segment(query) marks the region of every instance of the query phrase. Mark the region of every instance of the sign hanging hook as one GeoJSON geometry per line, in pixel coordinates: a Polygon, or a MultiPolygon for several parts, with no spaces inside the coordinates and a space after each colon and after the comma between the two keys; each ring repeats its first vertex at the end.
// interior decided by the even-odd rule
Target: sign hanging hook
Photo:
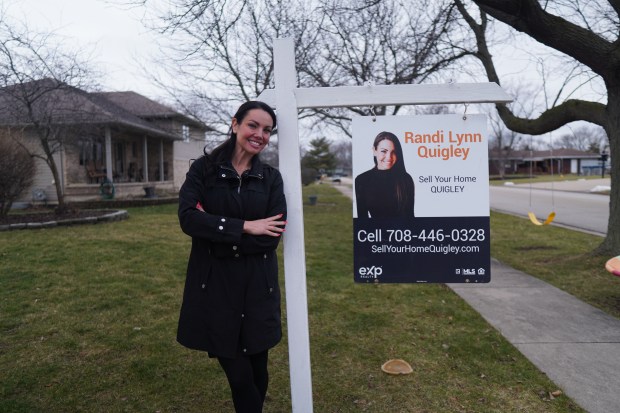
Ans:
{"type": "Polygon", "coordinates": [[[463,116],[463,120],[467,120],[467,112],[468,104],[466,103],[464,103],[464,109],[463,116]]]}
{"type": "Polygon", "coordinates": [[[370,106],[370,112],[372,116],[372,121],[375,122],[376,122],[376,118],[377,118],[376,114],[374,110],[374,106],[370,106]]]}

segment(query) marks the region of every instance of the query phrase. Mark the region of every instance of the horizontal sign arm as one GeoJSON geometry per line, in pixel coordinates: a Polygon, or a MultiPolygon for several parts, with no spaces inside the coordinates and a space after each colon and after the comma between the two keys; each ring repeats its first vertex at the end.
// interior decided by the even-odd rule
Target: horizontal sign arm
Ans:
{"type": "MultiPolygon", "coordinates": [[[[382,85],[328,87],[320,88],[298,88],[293,91],[299,108],[342,107],[363,106],[410,105],[476,103],[508,103],[513,100],[498,84],[491,82],[486,83],[460,83],[438,84],[382,85]]],[[[258,99],[275,107],[275,89],[267,89],[261,93],[258,99]]]]}

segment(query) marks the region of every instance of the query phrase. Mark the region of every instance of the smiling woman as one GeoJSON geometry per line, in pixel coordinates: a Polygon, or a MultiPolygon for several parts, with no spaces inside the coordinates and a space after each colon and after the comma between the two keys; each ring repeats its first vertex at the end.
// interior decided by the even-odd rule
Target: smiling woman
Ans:
{"type": "Polygon", "coordinates": [[[260,412],[265,400],[268,384],[268,351],[282,339],[280,297],[276,251],[286,223],[286,203],[283,190],[283,180],[278,170],[261,162],[257,155],[268,145],[271,132],[277,123],[274,111],[263,102],[249,101],[240,106],[232,120],[229,138],[210,153],[206,153],[192,164],[179,194],[179,220],[182,231],[192,238],[192,246],[187,269],[185,288],[178,324],[177,341],[186,347],[207,352],[209,356],[217,359],[228,379],[236,412],[260,412]]]}
{"type": "Polygon", "coordinates": [[[357,214],[358,218],[414,217],[414,207],[415,189],[413,179],[407,172],[405,168],[403,153],[401,145],[395,134],[388,132],[381,132],[376,137],[373,143],[372,150],[375,167],[357,176],[355,180],[355,187],[357,214]]]}

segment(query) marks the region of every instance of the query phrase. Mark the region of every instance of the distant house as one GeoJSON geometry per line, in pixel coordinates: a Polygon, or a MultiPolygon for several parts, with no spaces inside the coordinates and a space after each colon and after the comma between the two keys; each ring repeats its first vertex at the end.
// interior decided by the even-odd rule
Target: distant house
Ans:
{"type": "Polygon", "coordinates": [[[499,151],[498,149],[489,151],[489,175],[509,175],[518,174],[522,175],[559,174],[572,174],[587,175],[600,173],[602,165],[600,159],[602,155],[595,153],[582,151],[571,149],[560,149],[536,151],[525,150],[499,151]]]}
{"type": "MultiPolygon", "coordinates": [[[[113,183],[116,197],[145,196],[145,186],[175,191],[180,188],[191,160],[201,155],[205,144],[204,138],[207,127],[199,121],[134,92],[103,92],[91,93],[48,79],[25,84],[25,90],[46,90],[47,96],[45,100],[39,100],[33,110],[37,116],[28,115],[22,110],[11,110],[20,106],[14,103],[16,94],[12,87],[0,89],[0,129],[18,136],[33,149],[40,145],[32,119],[62,126],[55,129],[72,135],[64,140],[61,135],[57,141],[63,143],[54,155],[66,202],[100,197],[100,185],[105,180],[113,183]]],[[[39,197],[43,193],[48,202],[54,203],[57,199],[51,170],[43,160],[37,158],[37,171],[33,185],[17,202],[31,202],[34,193],[39,197]]]]}

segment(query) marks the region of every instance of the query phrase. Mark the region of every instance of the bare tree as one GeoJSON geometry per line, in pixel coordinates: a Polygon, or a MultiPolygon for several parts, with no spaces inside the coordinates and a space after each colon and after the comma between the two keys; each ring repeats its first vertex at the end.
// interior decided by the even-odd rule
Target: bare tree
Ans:
{"type": "MultiPolygon", "coordinates": [[[[264,0],[253,2],[242,0],[171,0],[168,9],[158,11],[151,0],[124,0],[130,3],[143,5],[157,15],[156,26],[171,40],[164,50],[174,63],[168,69],[178,81],[171,87],[176,95],[197,95],[204,103],[202,117],[207,123],[219,123],[225,129],[232,109],[241,101],[253,99],[265,89],[273,86],[273,41],[279,37],[293,37],[295,41],[296,63],[300,87],[381,84],[422,83],[433,79],[439,71],[465,54],[445,40],[455,19],[454,7],[449,0],[444,0],[427,5],[426,1],[382,0],[375,1],[333,0],[264,0]]],[[[370,108],[304,110],[300,115],[313,130],[322,135],[326,134],[323,128],[336,129],[341,133],[350,134],[349,121],[353,115],[370,114],[370,108]]],[[[398,113],[400,107],[375,107],[376,115],[398,113]]]]}
{"type": "Polygon", "coordinates": [[[491,128],[489,142],[489,159],[494,164],[495,168],[498,172],[500,179],[504,179],[506,171],[505,166],[515,150],[517,150],[519,146],[523,141],[523,136],[520,134],[506,128],[501,120],[498,116],[490,116],[490,126],[491,128]]]}
{"type": "MultiPolygon", "coordinates": [[[[540,2],[533,0],[472,0],[480,9],[478,22],[460,0],[455,0],[460,12],[475,35],[477,48],[474,55],[483,63],[489,81],[500,82],[488,45],[486,35],[488,20],[490,16],[562,54],[565,59],[572,63],[569,68],[583,74],[592,81],[601,80],[605,90],[599,100],[574,99],[569,92],[534,119],[516,116],[507,105],[501,104],[496,105],[499,115],[508,128],[517,132],[535,135],[543,134],[575,121],[586,121],[603,127],[608,136],[611,159],[620,159],[620,40],[618,36],[620,5],[616,0],[589,2],[577,2],[560,0],[540,2]]],[[[613,162],[610,201],[610,210],[607,235],[595,252],[603,254],[620,254],[620,186],[614,179],[620,172],[620,162],[613,162]]]]}
{"type": "MultiPolygon", "coordinates": [[[[548,144],[535,139],[530,135],[525,135],[507,128],[497,113],[492,111],[489,116],[491,131],[491,137],[489,143],[490,158],[499,172],[502,180],[504,176],[504,167],[515,151],[522,150],[534,150],[541,147],[547,147],[548,144]]],[[[523,117],[530,117],[537,109],[537,101],[540,100],[538,95],[545,95],[545,88],[534,88],[528,85],[522,83],[515,86],[507,88],[509,92],[515,99],[512,111],[523,117]]]]}
{"type": "Polygon", "coordinates": [[[569,132],[560,136],[555,144],[556,147],[573,149],[595,153],[600,153],[607,148],[607,138],[603,129],[600,126],[584,124],[575,128],[569,128],[569,132]]]}
{"type": "Polygon", "coordinates": [[[70,101],[74,87],[86,87],[91,74],[77,52],[65,51],[61,47],[62,42],[52,33],[36,33],[23,26],[11,25],[6,21],[0,21],[0,125],[5,127],[20,128],[39,143],[35,147],[24,144],[23,140],[19,141],[32,157],[41,159],[46,163],[52,173],[58,200],[57,212],[64,212],[66,206],[56,156],[70,142],[75,138],[75,129],[67,120],[75,115],[76,105],[70,101]]]}
{"type": "Polygon", "coordinates": [[[273,39],[283,36],[295,36],[297,44],[312,42],[301,38],[309,36],[307,28],[313,23],[309,20],[301,20],[296,16],[308,16],[307,5],[302,0],[266,0],[259,2],[248,2],[244,0],[172,0],[166,9],[157,8],[158,4],[148,1],[142,2],[155,17],[147,23],[151,28],[155,28],[165,35],[161,45],[161,51],[165,58],[157,60],[166,66],[157,81],[174,95],[186,100],[199,101],[201,105],[198,115],[207,123],[216,127],[212,134],[222,136],[228,131],[231,113],[240,102],[254,99],[265,89],[273,86],[273,39]]]}
{"type": "MultiPolygon", "coordinates": [[[[320,24],[317,41],[313,44],[317,50],[310,54],[317,57],[298,69],[307,86],[358,86],[370,84],[408,84],[421,83],[438,79],[438,73],[453,62],[466,54],[446,40],[455,18],[452,2],[401,1],[395,0],[386,1],[324,0],[319,3],[318,11],[321,16],[326,16],[320,24]]],[[[380,107],[370,108],[355,108],[320,110],[315,112],[315,126],[331,125],[350,135],[349,120],[356,115],[370,115],[371,111],[378,115],[395,115],[401,110],[402,106],[380,107]]]]}
{"type": "Polygon", "coordinates": [[[331,149],[336,159],[336,167],[342,170],[346,174],[351,173],[352,169],[352,144],[351,140],[342,140],[332,144],[331,149]]]}

